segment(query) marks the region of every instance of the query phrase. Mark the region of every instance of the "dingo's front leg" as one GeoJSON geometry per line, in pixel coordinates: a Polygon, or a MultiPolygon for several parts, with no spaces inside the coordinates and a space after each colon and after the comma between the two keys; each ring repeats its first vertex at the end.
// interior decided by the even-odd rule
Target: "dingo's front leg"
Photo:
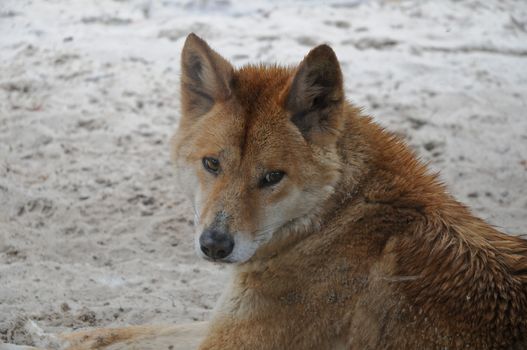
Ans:
{"type": "Polygon", "coordinates": [[[68,350],[155,350],[163,349],[174,350],[196,350],[204,337],[207,330],[207,322],[197,322],[189,324],[166,326],[135,326],[120,328],[104,328],[77,332],[61,335],[61,337],[65,342],[63,349],[68,350]]]}
{"type": "MultiPolygon", "coordinates": [[[[267,350],[282,349],[295,350],[336,349],[336,338],[330,338],[326,335],[320,333],[321,329],[314,329],[308,324],[302,325],[302,323],[294,320],[285,320],[278,317],[274,320],[266,320],[258,319],[238,321],[230,319],[224,319],[216,320],[210,327],[206,337],[200,345],[199,350],[267,350]]],[[[311,321],[311,325],[317,323],[311,321]]]]}

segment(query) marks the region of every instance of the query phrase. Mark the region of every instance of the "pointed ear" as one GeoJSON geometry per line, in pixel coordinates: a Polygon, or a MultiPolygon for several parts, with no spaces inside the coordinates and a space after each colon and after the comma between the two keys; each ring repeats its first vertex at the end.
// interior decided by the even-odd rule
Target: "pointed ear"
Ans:
{"type": "Polygon", "coordinates": [[[320,45],[311,50],[298,67],[290,86],[285,102],[285,107],[291,114],[291,120],[300,130],[306,139],[313,141],[317,138],[336,134],[340,128],[342,109],[344,102],[343,79],[338,60],[333,50],[327,45],[320,45]]]}
{"type": "Polygon", "coordinates": [[[184,116],[193,117],[201,116],[211,109],[215,102],[225,100],[231,95],[231,82],[233,73],[233,69],[230,63],[209,47],[207,43],[193,33],[187,36],[182,52],[181,63],[181,95],[182,111],[184,116]]]}

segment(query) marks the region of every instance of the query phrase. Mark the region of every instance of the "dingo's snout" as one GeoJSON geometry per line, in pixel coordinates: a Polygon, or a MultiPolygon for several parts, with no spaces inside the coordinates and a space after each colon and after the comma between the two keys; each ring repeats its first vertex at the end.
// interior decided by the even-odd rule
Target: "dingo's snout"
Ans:
{"type": "Polygon", "coordinates": [[[213,229],[205,229],[202,233],[199,239],[200,248],[203,253],[208,257],[212,259],[223,259],[227,257],[232,253],[234,246],[234,240],[232,236],[228,233],[221,230],[213,229]]]}

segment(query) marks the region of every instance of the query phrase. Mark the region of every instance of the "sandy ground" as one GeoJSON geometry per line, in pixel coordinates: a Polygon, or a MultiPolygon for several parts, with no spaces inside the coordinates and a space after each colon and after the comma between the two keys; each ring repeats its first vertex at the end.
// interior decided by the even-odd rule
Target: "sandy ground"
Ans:
{"type": "Polygon", "coordinates": [[[201,320],[208,317],[220,292],[227,269],[197,259],[192,248],[192,217],[188,205],[175,189],[168,151],[169,138],[177,126],[179,109],[179,55],[186,34],[194,30],[236,65],[257,61],[296,64],[313,45],[324,42],[331,44],[341,60],[349,98],[386,126],[404,136],[410,144],[442,177],[454,194],[480,216],[509,233],[527,233],[527,1],[489,1],[261,1],[114,1],[4,0],[0,2],[0,341],[32,343],[19,327],[27,317],[49,332],[86,327],[201,320]]]}

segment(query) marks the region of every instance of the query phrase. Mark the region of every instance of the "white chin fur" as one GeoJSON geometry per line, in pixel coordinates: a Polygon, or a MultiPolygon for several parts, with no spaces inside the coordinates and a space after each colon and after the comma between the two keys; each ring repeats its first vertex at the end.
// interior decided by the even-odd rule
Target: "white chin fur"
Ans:
{"type": "Polygon", "coordinates": [[[235,243],[233,251],[226,260],[230,262],[237,263],[241,263],[245,262],[251,258],[255,253],[259,246],[263,244],[270,239],[271,233],[264,243],[262,240],[256,241],[253,239],[248,237],[249,235],[241,233],[234,234],[234,239],[235,243]]]}

